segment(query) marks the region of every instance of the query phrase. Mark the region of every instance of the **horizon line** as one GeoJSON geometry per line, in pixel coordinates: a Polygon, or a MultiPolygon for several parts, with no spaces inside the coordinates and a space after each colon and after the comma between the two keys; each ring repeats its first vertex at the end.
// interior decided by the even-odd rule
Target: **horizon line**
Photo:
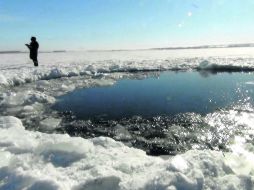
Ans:
{"type": "MultiPolygon", "coordinates": [[[[224,44],[210,45],[206,45],[188,46],[176,46],[162,47],[144,48],[130,49],[132,48],[126,49],[96,49],[78,50],[63,50],[65,49],[57,50],[44,50],[38,52],[40,53],[57,53],[81,51],[93,52],[100,51],[137,51],[156,50],[172,50],[191,49],[204,49],[223,48],[228,48],[247,47],[254,47],[254,43],[231,43],[229,44],[224,44]]],[[[27,53],[30,51],[14,50],[0,50],[1,55],[2,54],[7,53],[27,53]]]]}

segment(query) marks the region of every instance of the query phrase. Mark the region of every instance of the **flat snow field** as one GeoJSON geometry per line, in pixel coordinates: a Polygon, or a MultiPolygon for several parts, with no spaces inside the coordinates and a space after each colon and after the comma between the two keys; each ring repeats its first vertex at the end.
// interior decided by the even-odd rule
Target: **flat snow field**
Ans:
{"type": "MultiPolygon", "coordinates": [[[[55,189],[64,190],[77,190],[82,189],[95,190],[99,189],[108,190],[124,189],[173,190],[226,189],[234,190],[244,189],[249,190],[254,188],[254,114],[253,105],[249,103],[247,99],[241,104],[227,109],[222,109],[206,115],[204,119],[209,126],[223,133],[224,129],[232,132],[232,141],[228,146],[228,151],[192,149],[184,153],[174,156],[158,157],[148,156],[144,151],[127,146],[108,137],[99,137],[86,139],[79,137],[72,137],[66,134],[57,134],[53,131],[61,124],[61,118],[52,110],[48,116],[50,105],[54,104],[57,97],[79,88],[98,86],[112,86],[116,81],[139,71],[153,71],[176,70],[184,71],[195,70],[203,72],[247,72],[252,76],[254,69],[254,48],[219,48],[215,49],[185,50],[122,51],[116,52],[79,52],[39,53],[39,67],[35,69],[27,54],[0,54],[0,189],[15,190],[25,189],[30,190],[51,190],[55,189]]],[[[254,79],[247,84],[253,87],[254,79]]]]}

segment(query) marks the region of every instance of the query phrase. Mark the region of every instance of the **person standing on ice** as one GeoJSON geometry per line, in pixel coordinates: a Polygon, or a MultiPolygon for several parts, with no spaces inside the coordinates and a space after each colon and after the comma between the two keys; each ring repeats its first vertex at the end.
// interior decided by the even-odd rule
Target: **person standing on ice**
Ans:
{"type": "Polygon", "coordinates": [[[38,62],[37,57],[38,53],[39,43],[36,41],[36,37],[31,37],[31,43],[29,44],[24,44],[29,48],[30,52],[30,59],[32,59],[34,63],[34,66],[38,66],[38,62]]]}

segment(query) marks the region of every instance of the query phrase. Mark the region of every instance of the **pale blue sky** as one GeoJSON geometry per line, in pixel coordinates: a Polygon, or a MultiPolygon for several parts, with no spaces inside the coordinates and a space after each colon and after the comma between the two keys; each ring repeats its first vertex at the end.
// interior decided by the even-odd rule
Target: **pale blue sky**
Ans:
{"type": "Polygon", "coordinates": [[[137,48],[163,47],[174,46],[186,46],[210,44],[245,43],[254,43],[254,0],[0,0],[0,50],[25,50],[24,43],[27,43],[32,35],[36,36],[41,46],[41,50],[68,49],[78,50],[87,49],[114,49],[137,48]]]}

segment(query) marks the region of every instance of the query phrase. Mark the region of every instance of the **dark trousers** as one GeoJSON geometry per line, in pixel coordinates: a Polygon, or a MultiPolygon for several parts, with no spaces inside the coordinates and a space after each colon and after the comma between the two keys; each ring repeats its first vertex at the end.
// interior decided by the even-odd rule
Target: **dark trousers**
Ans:
{"type": "Polygon", "coordinates": [[[32,59],[34,64],[34,66],[38,66],[37,53],[30,52],[30,59],[32,59]]]}
{"type": "Polygon", "coordinates": [[[33,60],[34,66],[38,66],[38,62],[37,57],[29,57],[33,60]]]}

